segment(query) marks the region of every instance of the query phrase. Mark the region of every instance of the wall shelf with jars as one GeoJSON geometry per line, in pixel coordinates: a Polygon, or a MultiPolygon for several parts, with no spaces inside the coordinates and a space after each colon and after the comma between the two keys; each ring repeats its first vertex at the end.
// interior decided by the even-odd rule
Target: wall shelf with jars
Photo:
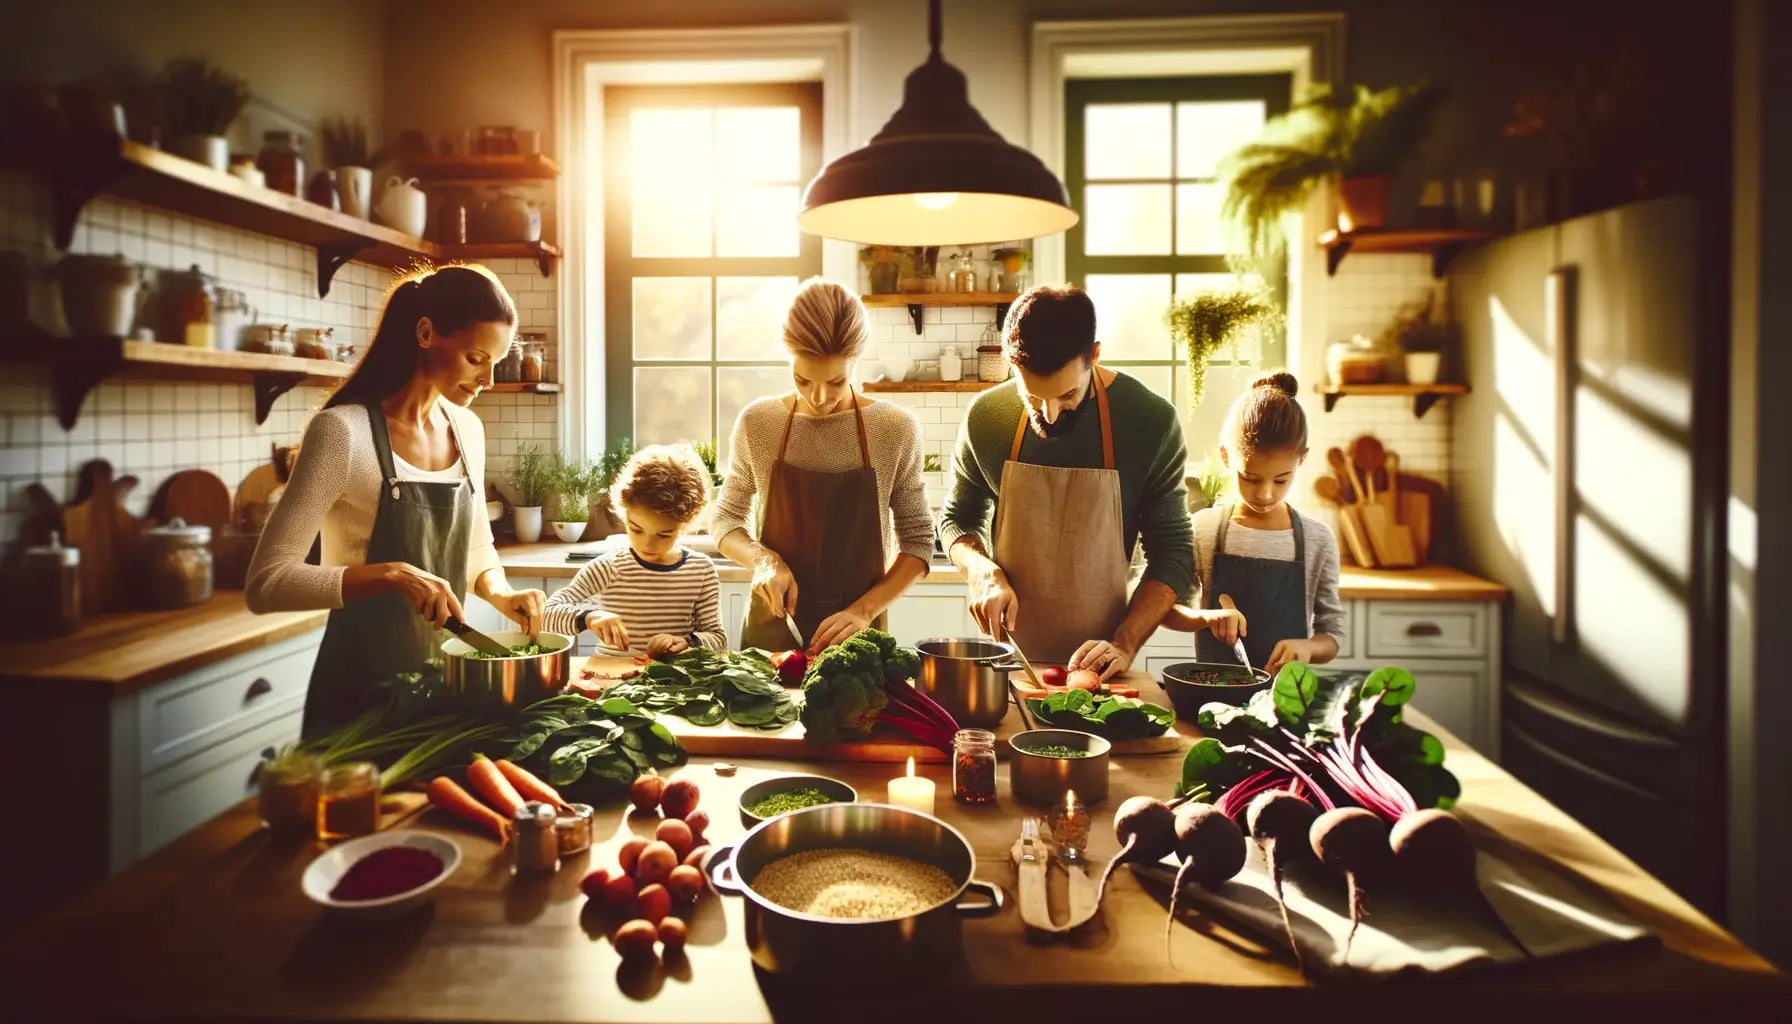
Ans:
{"type": "Polygon", "coordinates": [[[860,287],[866,306],[907,307],[917,335],[923,333],[923,310],[928,306],[994,306],[998,323],[1005,319],[1008,305],[1030,286],[1031,241],[994,244],[934,247],[860,246],[860,287]]]}

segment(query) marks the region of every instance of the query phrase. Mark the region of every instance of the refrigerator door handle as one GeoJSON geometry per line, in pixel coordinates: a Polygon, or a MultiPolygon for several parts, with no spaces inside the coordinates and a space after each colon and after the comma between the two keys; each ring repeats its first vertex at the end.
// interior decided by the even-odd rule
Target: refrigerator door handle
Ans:
{"type": "Polygon", "coordinates": [[[1567,644],[1572,595],[1572,505],[1575,496],[1573,466],[1573,409],[1577,372],[1574,341],[1576,267],[1563,265],[1550,271],[1546,280],[1546,328],[1550,335],[1547,340],[1554,362],[1555,393],[1554,510],[1554,539],[1553,606],[1550,626],[1551,640],[1558,645],[1567,644]]]}

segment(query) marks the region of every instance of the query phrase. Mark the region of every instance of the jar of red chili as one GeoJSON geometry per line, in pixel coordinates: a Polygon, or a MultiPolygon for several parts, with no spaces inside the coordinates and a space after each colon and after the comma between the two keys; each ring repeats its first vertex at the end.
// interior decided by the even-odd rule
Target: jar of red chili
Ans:
{"type": "Polygon", "coordinates": [[[955,799],[963,803],[974,804],[992,803],[996,798],[996,774],[995,735],[990,730],[964,729],[954,735],[953,782],[955,799]]]}

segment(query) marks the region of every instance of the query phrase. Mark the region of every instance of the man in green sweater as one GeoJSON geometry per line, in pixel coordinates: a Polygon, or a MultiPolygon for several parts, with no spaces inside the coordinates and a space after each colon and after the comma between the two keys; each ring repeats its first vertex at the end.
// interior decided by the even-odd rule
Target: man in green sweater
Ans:
{"type": "Polygon", "coordinates": [[[1012,639],[1031,660],[1096,670],[1104,680],[1127,669],[1138,650],[1193,579],[1193,550],[1184,479],[1186,450],[1175,408],[1132,376],[1100,366],[1093,304],[1081,289],[1040,286],[1015,301],[1004,326],[1004,352],[1017,371],[1014,380],[980,394],[961,424],[953,465],[954,483],[939,524],[942,542],[970,584],[971,612],[988,636],[1012,639]],[[1128,599],[1126,588],[1131,552],[1141,540],[1145,558],[1144,574],[1128,599]]]}

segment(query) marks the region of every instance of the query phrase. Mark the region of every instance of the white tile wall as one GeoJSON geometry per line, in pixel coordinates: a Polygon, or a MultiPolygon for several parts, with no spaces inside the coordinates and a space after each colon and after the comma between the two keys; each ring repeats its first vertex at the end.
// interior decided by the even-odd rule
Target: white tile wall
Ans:
{"type": "MultiPolygon", "coordinates": [[[[476,399],[473,407],[485,423],[488,443],[486,478],[504,488],[517,445],[528,440],[551,450],[557,450],[558,402],[575,399],[573,395],[549,396],[528,394],[492,393],[476,399]]],[[[557,264],[546,279],[532,260],[488,260],[486,266],[498,275],[510,292],[518,310],[518,331],[543,334],[546,342],[546,379],[560,381],[557,300],[560,277],[557,264]]]]}

